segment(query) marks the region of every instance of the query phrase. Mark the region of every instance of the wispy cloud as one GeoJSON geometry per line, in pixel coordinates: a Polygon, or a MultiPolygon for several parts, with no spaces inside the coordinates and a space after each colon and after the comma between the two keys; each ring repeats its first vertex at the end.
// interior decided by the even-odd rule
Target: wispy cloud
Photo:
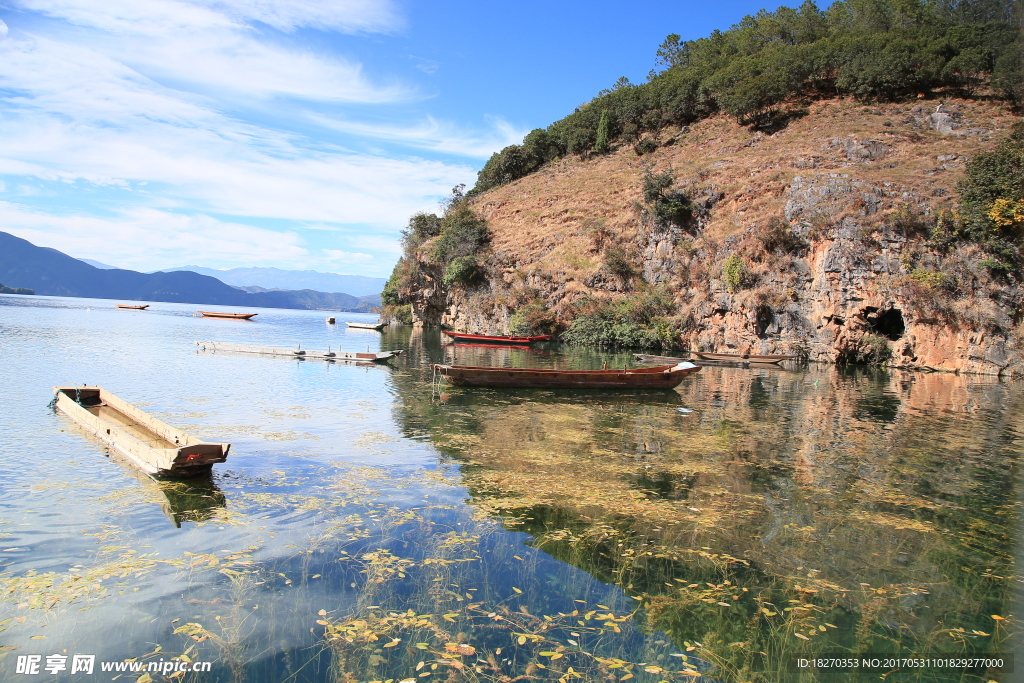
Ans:
{"type": "MultiPolygon", "coordinates": [[[[268,123],[263,103],[272,100],[275,120],[307,121],[311,105],[367,121],[376,107],[419,97],[414,87],[368,79],[360,63],[308,49],[289,35],[308,28],[347,34],[390,33],[403,29],[403,19],[392,1],[378,0],[21,0],[20,5],[39,19],[0,36],[0,108],[5,140],[0,152],[0,193],[15,187],[20,204],[2,204],[0,218],[15,234],[86,257],[115,259],[129,267],[154,268],[198,259],[230,266],[251,262],[297,267],[350,263],[386,270],[398,251],[397,232],[411,213],[430,206],[452,187],[475,176],[472,166],[408,155],[394,156],[357,152],[268,123]],[[311,237],[338,230],[345,244],[311,237]]],[[[421,150],[481,158],[523,135],[499,118],[488,129],[468,136],[430,118],[409,127],[344,123],[322,116],[318,122],[334,131],[398,142],[421,150]]]]}
{"type": "Polygon", "coordinates": [[[430,116],[414,124],[402,126],[338,119],[312,113],[309,118],[320,126],[346,133],[400,143],[411,147],[475,158],[483,159],[509,145],[519,143],[528,131],[516,128],[500,117],[489,117],[490,128],[483,130],[466,130],[451,123],[438,121],[430,116]]]}

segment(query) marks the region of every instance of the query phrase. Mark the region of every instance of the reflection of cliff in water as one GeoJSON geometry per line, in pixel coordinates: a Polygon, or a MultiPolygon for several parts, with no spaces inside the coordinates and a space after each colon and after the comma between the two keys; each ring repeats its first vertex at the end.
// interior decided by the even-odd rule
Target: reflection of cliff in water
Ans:
{"type": "MultiPolygon", "coordinates": [[[[1024,413],[1020,387],[984,378],[867,370],[810,369],[798,372],[706,367],[678,388],[676,401],[551,399],[496,392],[457,395],[445,405],[427,400],[421,384],[396,382],[403,399],[398,417],[411,434],[420,433],[461,462],[472,505],[507,518],[507,526],[530,532],[545,550],[625,589],[668,601],[652,611],[669,614],[680,606],[674,593],[680,582],[719,581],[726,575],[752,589],[772,583],[772,591],[813,591],[797,597],[833,595],[837,609],[847,610],[846,625],[838,624],[849,646],[867,627],[855,625],[870,616],[871,630],[922,642],[943,625],[990,633],[993,615],[1008,609],[1020,482],[1015,473],[1021,456],[1018,426],[1024,413]]],[[[676,615],[679,629],[700,622],[689,608],[676,615]]]]}

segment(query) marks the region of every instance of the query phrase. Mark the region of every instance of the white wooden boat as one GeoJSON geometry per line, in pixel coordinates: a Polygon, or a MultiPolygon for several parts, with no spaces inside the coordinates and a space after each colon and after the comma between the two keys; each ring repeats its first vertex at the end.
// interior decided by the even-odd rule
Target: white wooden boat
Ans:
{"type": "Polygon", "coordinates": [[[372,323],[352,322],[346,321],[346,326],[348,327],[360,329],[371,329],[377,331],[381,331],[388,323],[372,323]]]}
{"type": "Polygon", "coordinates": [[[311,359],[362,363],[383,362],[401,354],[402,350],[396,350],[376,352],[326,351],[312,351],[308,350],[246,345],[220,342],[196,341],[196,345],[205,350],[295,357],[302,359],[311,359]]]}
{"type": "Polygon", "coordinates": [[[156,476],[189,477],[209,472],[214,464],[226,461],[231,444],[203,442],[155,418],[98,386],[73,387],[55,387],[55,406],[83,428],[100,439],[113,451],[124,457],[146,473],[156,476]]]}

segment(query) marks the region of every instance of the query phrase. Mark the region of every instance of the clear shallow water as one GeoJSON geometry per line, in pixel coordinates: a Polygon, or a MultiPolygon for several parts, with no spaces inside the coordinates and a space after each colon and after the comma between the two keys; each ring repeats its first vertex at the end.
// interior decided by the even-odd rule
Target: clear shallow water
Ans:
{"type": "MultiPolygon", "coordinates": [[[[105,300],[0,296],[0,357],[5,400],[0,458],[0,642],[0,680],[12,678],[18,654],[88,653],[102,660],[190,658],[213,662],[212,671],[173,680],[236,681],[507,680],[526,675],[538,680],[685,680],[682,654],[700,671],[715,663],[714,680],[816,680],[784,671],[787,657],[827,650],[1002,652],[1017,646],[1020,587],[1012,561],[1019,552],[1021,395],[1018,386],[987,379],[813,368],[794,371],[705,368],[674,392],[629,394],[433,389],[428,362],[549,367],[612,367],[629,362],[629,355],[544,345],[532,350],[445,346],[435,333],[400,329],[381,334],[325,324],[326,312],[263,309],[252,322],[194,318],[195,307],[156,303],[144,312],[118,310],[105,300]],[[96,384],[203,439],[232,442],[231,455],[209,481],[158,484],[117,461],[47,406],[53,385],[96,384]],[[194,340],[349,350],[408,349],[391,367],[365,367],[198,351],[194,340]]],[[[931,671],[923,680],[1015,680],[1000,671],[979,679],[931,671]]],[[[37,680],[101,680],[63,672],[37,680]]],[[[343,312],[338,321],[373,319],[343,312]]]]}

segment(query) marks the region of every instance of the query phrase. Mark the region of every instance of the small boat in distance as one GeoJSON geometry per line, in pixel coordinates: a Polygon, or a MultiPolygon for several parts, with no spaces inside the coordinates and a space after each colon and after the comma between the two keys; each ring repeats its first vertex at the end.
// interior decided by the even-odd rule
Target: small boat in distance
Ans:
{"type": "Polygon", "coordinates": [[[233,319],[242,319],[247,320],[259,314],[256,313],[233,313],[221,312],[197,311],[204,317],[222,318],[233,319]]]}
{"type": "Polygon", "coordinates": [[[388,351],[373,352],[331,351],[311,351],[307,350],[257,346],[221,342],[203,341],[196,341],[195,344],[203,350],[231,352],[293,357],[301,359],[312,359],[332,361],[347,361],[359,363],[370,363],[386,361],[401,354],[404,351],[400,349],[388,351]]]}
{"type": "Polygon", "coordinates": [[[512,344],[527,345],[539,341],[545,341],[551,339],[555,335],[519,336],[509,336],[479,335],[462,333],[447,331],[443,331],[443,334],[457,341],[473,342],[495,344],[512,344]]]}
{"type": "Polygon", "coordinates": [[[431,368],[451,384],[457,386],[509,388],[584,389],[673,389],[688,375],[699,371],[700,367],[691,363],[684,362],[679,364],[647,368],[588,370],[566,370],[481,367],[434,364],[431,368]]]}
{"type": "Polygon", "coordinates": [[[213,464],[226,461],[231,444],[203,442],[155,418],[98,386],[72,387],[55,387],[55,406],[83,428],[100,439],[112,450],[125,457],[144,472],[155,476],[190,477],[210,472],[213,464]]]}
{"type": "Polygon", "coordinates": [[[145,310],[150,306],[148,305],[137,305],[117,304],[116,307],[120,309],[145,310]]]}
{"type": "Polygon", "coordinates": [[[388,323],[372,323],[352,322],[346,321],[346,326],[348,327],[362,329],[371,329],[377,331],[381,331],[388,323]]]}

